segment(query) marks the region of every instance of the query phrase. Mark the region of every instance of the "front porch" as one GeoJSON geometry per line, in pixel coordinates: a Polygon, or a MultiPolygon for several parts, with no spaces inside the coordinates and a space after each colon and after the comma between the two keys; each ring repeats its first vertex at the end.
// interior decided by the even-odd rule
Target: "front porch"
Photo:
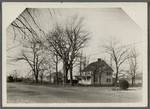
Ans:
{"type": "Polygon", "coordinates": [[[74,76],[77,78],[78,82],[78,84],[91,85],[93,84],[93,78],[90,76],[74,76]]]}

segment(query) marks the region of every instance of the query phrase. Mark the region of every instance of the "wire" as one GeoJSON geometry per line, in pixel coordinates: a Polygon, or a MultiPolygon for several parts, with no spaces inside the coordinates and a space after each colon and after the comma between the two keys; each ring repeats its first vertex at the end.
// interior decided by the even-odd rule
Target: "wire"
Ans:
{"type": "MultiPolygon", "coordinates": [[[[119,48],[123,48],[128,46],[131,46],[143,42],[143,41],[136,42],[131,44],[133,44],[125,45],[125,46],[119,47],[119,48]]],[[[96,53],[95,54],[92,54],[89,56],[98,55],[98,54],[102,54],[106,52],[96,53]]],[[[118,49],[118,48],[117,49],[118,49]]]]}

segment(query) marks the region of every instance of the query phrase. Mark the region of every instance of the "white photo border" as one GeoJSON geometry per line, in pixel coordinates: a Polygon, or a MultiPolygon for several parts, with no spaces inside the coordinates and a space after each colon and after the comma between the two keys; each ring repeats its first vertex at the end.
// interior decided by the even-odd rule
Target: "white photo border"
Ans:
{"type": "MultiPolygon", "coordinates": [[[[15,14],[16,17],[15,11],[13,14],[10,10],[14,8],[16,9],[16,11],[27,7],[30,8],[48,8],[46,7],[55,8],[94,8],[121,7],[128,7],[129,9],[134,5],[142,5],[143,9],[147,13],[147,3],[145,2],[135,2],[137,3],[132,2],[128,3],[127,2],[115,3],[117,2],[112,3],[106,2],[108,3],[103,2],[99,3],[100,2],[88,3],[66,3],[56,3],[50,2],[52,3],[46,2],[17,2],[9,2],[5,3],[2,3],[2,58],[2,82],[2,103],[3,107],[146,107],[148,104],[148,36],[147,27],[148,29],[147,20],[148,17],[147,14],[145,15],[146,22],[143,22],[143,28],[142,26],[143,32],[143,75],[143,102],[141,103],[35,103],[17,103],[7,103],[6,82],[6,29],[8,25],[9,25],[11,21],[8,21],[10,17],[11,17],[15,14]]],[[[11,19],[12,21],[15,19],[11,19]]]]}

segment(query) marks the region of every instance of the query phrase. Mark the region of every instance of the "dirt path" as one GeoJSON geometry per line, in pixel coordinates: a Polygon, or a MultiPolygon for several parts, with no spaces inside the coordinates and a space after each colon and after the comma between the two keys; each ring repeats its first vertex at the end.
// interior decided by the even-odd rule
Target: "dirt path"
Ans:
{"type": "Polygon", "coordinates": [[[8,84],[8,90],[7,88],[8,94],[8,102],[25,102],[25,103],[29,102],[43,103],[66,103],[64,102],[71,103],[95,103],[100,102],[98,103],[111,102],[139,102],[143,99],[140,98],[142,97],[141,92],[142,92],[141,90],[131,91],[113,91],[112,92],[111,87],[48,87],[44,86],[28,85],[12,83],[8,84]]]}

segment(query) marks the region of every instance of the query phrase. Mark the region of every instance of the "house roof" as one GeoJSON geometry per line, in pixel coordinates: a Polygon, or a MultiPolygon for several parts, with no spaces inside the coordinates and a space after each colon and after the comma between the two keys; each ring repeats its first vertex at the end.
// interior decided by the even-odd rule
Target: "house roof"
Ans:
{"type": "Polygon", "coordinates": [[[113,71],[111,67],[103,60],[99,60],[90,64],[82,70],[82,72],[91,71],[99,69],[100,67],[104,70],[112,70],[113,71]]]}

